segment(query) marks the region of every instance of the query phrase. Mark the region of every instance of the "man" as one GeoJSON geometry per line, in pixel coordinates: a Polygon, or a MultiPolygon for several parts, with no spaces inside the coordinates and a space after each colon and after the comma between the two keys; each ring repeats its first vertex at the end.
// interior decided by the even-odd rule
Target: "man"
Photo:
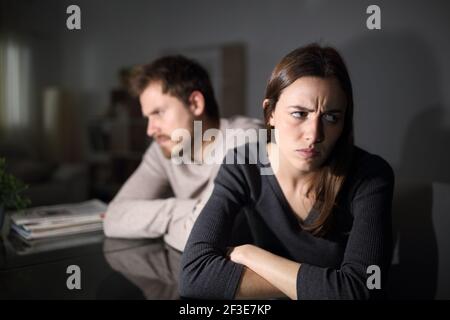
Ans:
{"type": "Polygon", "coordinates": [[[153,138],[153,142],[144,155],[141,164],[124,185],[109,206],[104,219],[104,232],[108,237],[131,238],[155,238],[163,236],[165,241],[174,248],[182,251],[195,221],[202,208],[208,199],[213,187],[213,182],[220,166],[220,160],[212,164],[205,161],[205,151],[210,147],[226,152],[226,146],[233,147],[238,146],[224,143],[234,138],[228,133],[231,129],[255,129],[263,126],[259,120],[240,117],[229,119],[220,119],[217,104],[208,74],[198,63],[181,56],[166,56],[137,69],[131,80],[133,91],[139,98],[143,115],[148,118],[147,134],[153,138]],[[219,130],[226,138],[210,141],[198,141],[209,128],[219,130]],[[183,155],[184,160],[188,154],[193,161],[174,162],[173,155],[183,155]],[[180,130],[188,135],[192,139],[177,139],[180,130]],[[194,132],[200,122],[201,131],[194,142],[194,132]]]}

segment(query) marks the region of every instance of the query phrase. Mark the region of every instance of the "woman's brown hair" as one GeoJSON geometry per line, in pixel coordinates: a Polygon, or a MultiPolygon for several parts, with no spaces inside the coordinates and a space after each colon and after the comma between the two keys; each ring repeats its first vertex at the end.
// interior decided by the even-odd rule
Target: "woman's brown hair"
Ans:
{"type": "Polygon", "coordinates": [[[327,232],[332,220],[332,212],[336,205],[339,192],[343,184],[351,162],[354,143],[353,130],[353,98],[351,81],[345,64],[341,56],[334,48],[321,46],[317,44],[310,45],[296,49],[288,54],[277,64],[272,73],[266,89],[265,98],[267,100],[264,106],[264,116],[268,131],[268,141],[271,136],[269,121],[283,90],[301,77],[310,76],[325,78],[336,78],[346,97],[347,103],[344,120],[344,128],[331,153],[318,172],[313,175],[307,194],[312,194],[316,200],[315,206],[319,213],[318,218],[311,224],[303,228],[315,235],[322,236],[327,232]]]}

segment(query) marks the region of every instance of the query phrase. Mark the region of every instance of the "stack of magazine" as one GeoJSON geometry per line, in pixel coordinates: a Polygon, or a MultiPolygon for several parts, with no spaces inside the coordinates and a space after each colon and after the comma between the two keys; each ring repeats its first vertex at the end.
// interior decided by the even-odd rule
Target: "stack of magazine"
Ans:
{"type": "Polygon", "coordinates": [[[103,229],[102,217],[106,211],[107,206],[104,202],[94,199],[85,202],[69,204],[39,207],[16,212],[11,215],[11,228],[22,238],[27,241],[40,239],[44,239],[69,235],[98,231],[103,229]]]}

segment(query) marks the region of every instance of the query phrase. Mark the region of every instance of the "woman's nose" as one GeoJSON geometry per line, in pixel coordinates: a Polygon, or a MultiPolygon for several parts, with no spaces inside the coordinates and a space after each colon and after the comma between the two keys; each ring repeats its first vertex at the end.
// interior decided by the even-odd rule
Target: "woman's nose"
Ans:
{"type": "Polygon", "coordinates": [[[324,140],[323,125],[320,116],[310,119],[306,132],[306,138],[308,142],[313,143],[319,143],[324,140]]]}

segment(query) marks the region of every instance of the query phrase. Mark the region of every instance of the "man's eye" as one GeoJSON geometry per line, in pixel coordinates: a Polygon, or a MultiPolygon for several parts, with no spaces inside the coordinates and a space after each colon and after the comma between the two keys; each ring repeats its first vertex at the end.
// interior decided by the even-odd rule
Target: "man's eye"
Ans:
{"type": "Polygon", "coordinates": [[[295,118],[306,118],[308,114],[308,112],[302,111],[295,111],[297,112],[292,112],[291,115],[295,118]]]}
{"type": "Polygon", "coordinates": [[[155,110],[154,112],[151,113],[156,116],[160,116],[163,115],[164,112],[163,111],[158,109],[159,110],[155,110]]]}
{"type": "Polygon", "coordinates": [[[337,115],[333,114],[324,114],[323,116],[325,120],[331,123],[336,123],[339,119],[339,117],[337,115]]]}

